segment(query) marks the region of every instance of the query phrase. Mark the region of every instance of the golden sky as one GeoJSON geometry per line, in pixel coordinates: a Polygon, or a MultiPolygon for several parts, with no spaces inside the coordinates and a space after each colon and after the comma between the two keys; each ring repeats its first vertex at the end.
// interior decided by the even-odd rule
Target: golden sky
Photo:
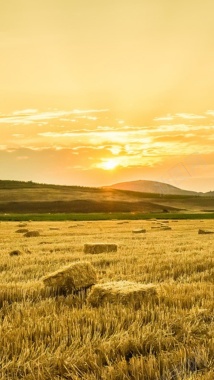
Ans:
{"type": "Polygon", "coordinates": [[[179,187],[204,191],[214,190],[214,110],[213,96],[214,82],[214,4],[213,0],[114,0],[36,0],[9,0],[0,3],[0,45],[1,49],[0,72],[0,179],[11,179],[30,180],[41,182],[96,186],[138,179],[160,180],[179,187]]]}

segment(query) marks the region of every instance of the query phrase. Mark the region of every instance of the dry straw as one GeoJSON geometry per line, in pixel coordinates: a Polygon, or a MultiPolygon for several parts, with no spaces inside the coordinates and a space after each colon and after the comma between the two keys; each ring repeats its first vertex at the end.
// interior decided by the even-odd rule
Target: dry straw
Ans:
{"type": "Polygon", "coordinates": [[[99,243],[95,243],[93,244],[84,244],[84,253],[89,254],[96,254],[110,252],[117,252],[117,244],[99,243]]]}
{"type": "Polygon", "coordinates": [[[21,228],[17,230],[16,229],[16,233],[25,233],[29,232],[29,230],[24,228],[21,228]]]}
{"type": "Polygon", "coordinates": [[[102,284],[98,284],[93,287],[88,297],[88,302],[91,306],[95,307],[102,306],[106,303],[111,303],[116,304],[120,303],[126,305],[131,305],[137,308],[141,307],[142,303],[147,301],[151,301],[151,297],[157,298],[157,291],[155,285],[151,284],[146,284],[124,281],[120,281],[116,282],[110,282],[102,284]]]}
{"type": "Polygon", "coordinates": [[[59,270],[48,275],[43,278],[43,282],[46,287],[50,287],[54,290],[64,294],[73,293],[82,289],[88,288],[97,283],[95,268],[88,262],[76,262],[59,270]]]}
{"type": "Polygon", "coordinates": [[[29,283],[12,283],[0,284],[0,308],[6,303],[21,302],[25,300],[34,301],[35,301],[49,297],[49,294],[43,286],[43,284],[39,282],[33,282],[29,283]]]}

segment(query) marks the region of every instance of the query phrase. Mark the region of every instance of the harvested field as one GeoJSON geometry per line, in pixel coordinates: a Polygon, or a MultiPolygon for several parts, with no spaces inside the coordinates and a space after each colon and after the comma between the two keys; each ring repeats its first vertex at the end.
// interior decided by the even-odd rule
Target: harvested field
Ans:
{"type": "MultiPolygon", "coordinates": [[[[41,235],[29,239],[17,232],[17,222],[1,222],[0,234],[0,380],[16,380],[20,379],[33,380],[129,380],[214,380],[214,352],[213,347],[214,325],[214,262],[213,257],[214,243],[213,234],[202,235],[197,233],[203,223],[203,230],[214,231],[214,220],[199,220],[180,221],[175,222],[171,231],[161,231],[160,226],[154,230],[152,221],[130,221],[126,224],[117,225],[119,221],[75,222],[75,229],[69,228],[73,222],[30,222],[31,231],[41,231],[41,235]],[[128,292],[126,302],[118,302],[121,295],[112,297],[115,301],[107,302],[99,299],[99,307],[92,307],[82,294],[59,295],[53,288],[43,284],[43,278],[51,274],[59,272],[72,265],[87,259],[97,272],[97,283],[93,289],[106,289],[106,283],[133,283],[149,285],[153,284],[158,293],[137,301],[138,296],[128,292]],[[118,251],[105,253],[84,255],[83,248],[88,242],[95,243],[117,244],[118,251]],[[142,224],[147,234],[132,234],[133,230],[142,228],[142,224]],[[9,256],[11,251],[21,251],[21,255],[9,256]]],[[[81,270],[77,277],[77,281],[82,281],[81,270]]]]}

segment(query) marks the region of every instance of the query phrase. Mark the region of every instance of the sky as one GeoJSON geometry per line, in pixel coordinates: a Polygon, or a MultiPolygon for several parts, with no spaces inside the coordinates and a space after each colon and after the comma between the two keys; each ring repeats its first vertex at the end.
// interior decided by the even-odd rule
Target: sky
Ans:
{"type": "Polygon", "coordinates": [[[49,183],[89,186],[102,186],[120,182],[143,179],[164,182],[186,189],[202,191],[214,190],[214,103],[213,99],[214,79],[214,4],[213,0],[102,0],[9,0],[0,2],[0,179],[22,180],[49,183]]]}

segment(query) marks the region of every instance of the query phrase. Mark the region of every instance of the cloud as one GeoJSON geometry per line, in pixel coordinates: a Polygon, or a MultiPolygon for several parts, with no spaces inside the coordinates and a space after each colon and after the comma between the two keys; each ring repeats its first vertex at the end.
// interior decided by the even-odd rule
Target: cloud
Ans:
{"type": "Polygon", "coordinates": [[[1,153],[5,151],[14,156],[15,161],[28,171],[32,162],[36,162],[36,157],[41,157],[40,164],[44,164],[47,169],[51,166],[54,173],[60,172],[63,163],[64,171],[69,173],[81,171],[87,172],[108,169],[127,170],[131,168],[159,167],[175,161],[177,157],[181,156],[185,157],[197,151],[202,155],[213,151],[213,135],[214,126],[211,119],[214,114],[214,111],[207,111],[206,117],[188,113],[168,114],[162,117],[155,118],[152,124],[146,125],[133,124],[119,123],[123,116],[117,118],[104,114],[109,111],[105,109],[97,110],[50,110],[42,112],[32,108],[14,112],[9,115],[0,115],[0,123],[7,121],[0,130],[0,135],[2,143],[0,147],[1,153]],[[27,129],[26,124],[32,124],[27,129]]]}
{"type": "MultiPolygon", "coordinates": [[[[1,115],[0,118],[0,123],[3,124],[32,124],[39,121],[40,122],[55,119],[59,120],[60,118],[64,118],[68,116],[75,115],[80,115],[79,118],[89,114],[103,113],[108,112],[108,109],[104,109],[76,110],[67,111],[63,110],[54,110],[43,112],[39,112],[38,110],[34,109],[25,109],[27,110],[22,110],[14,111],[12,114],[8,115],[1,115]]],[[[90,120],[94,120],[97,119],[93,116],[86,116],[84,117],[90,120]]]]}
{"type": "MultiPolygon", "coordinates": [[[[173,115],[169,114],[165,116],[157,117],[154,118],[154,121],[171,121],[177,118],[179,118],[189,120],[195,120],[206,119],[207,117],[208,116],[194,114],[182,112],[181,112],[173,115]]],[[[208,111],[204,114],[208,115],[214,114],[214,111],[208,111]]]]}
{"type": "Polygon", "coordinates": [[[15,111],[14,110],[13,115],[18,115],[25,116],[30,114],[34,114],[38,112],[38,110],[36,109],[26,109],[24,110],[15,111]]]}
{"type": "Polygon", "coordinates": [[[178,113],[175,115],[183,119],[204,119],[207,117],[205,116],[192,114],[186,113],[178,113]]]}
{"type": "Polygon", "coordinates": [[[205,113],[210,116],[214,116],[214,110],[209,110],[205,113]]]}

